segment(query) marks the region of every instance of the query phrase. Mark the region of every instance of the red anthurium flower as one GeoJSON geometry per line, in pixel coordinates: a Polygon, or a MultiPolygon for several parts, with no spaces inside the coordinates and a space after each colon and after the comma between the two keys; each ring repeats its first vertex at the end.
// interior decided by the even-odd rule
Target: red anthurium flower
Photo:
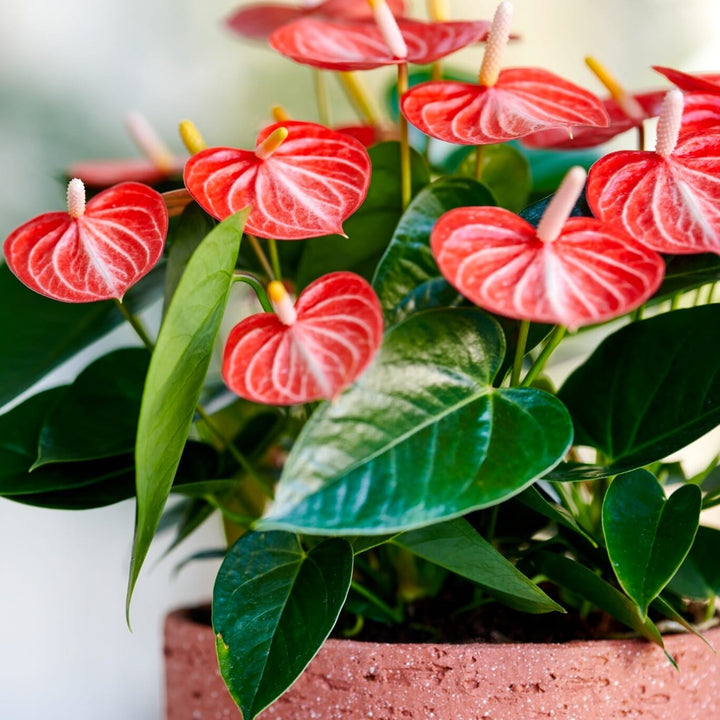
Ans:
{"type": "MultiPolygon", "coordinates": [[[[350,20],[366,20],[371,18],[371,11],[366,0],[326,0],[322,2],[307,2],[297,5],[266,3],[255,4],[239,9],[225,21],[227,26],[242,37],[255,40],[266,40],[276,30],[282,26],[309,16],[331,20],[345,19],[350,20]]],[[[394,14],[399,17],[403,15],[406,9],[404,0],[387,0],[394,14]]]]}
{"type": "Polygon", "coordinates": [[[285,405],[309,402],[323,398],[332,399],[353,382],[370,363],[380,345],[383,328],[382,311],[374,291],[364,279],[350,272],[336,272],[324,276],[309,285],[300,295],[294,307],[282,283],[274,280],[267,289],[276,312],[256,314],[247,318],[234,327],[227,340],[223,360],[223,376],[229,388],[241,397],[264,404],[285,405]]]}
{"type": "Polygon", "coordinates": [[[658,123],[657,146],[655,152],[625,151],[610,154],[597,161],[590,170],[586,194],[588,203],[594,214],[605,221],[618,224],[639,241],[660,252],[685,254],[708,252],[720,253],[720,133],[715,132],[682,134],[678,139],[684,99],[680,90],[671,90],[667,95],[658,123]]]}
{"type": "Polygon", "coordinates": [[[664,76],[679,88],[686,92],[716,93],[720,93],[720,73],[689,74],[670,68],[659,66],[654,66],[652,68],[664,76]]]}
{"type": "Polygon", "coordinates": [[[153,268],[162,254],[168,226],[168,214],[162,196],[151,188],[139,183],[122,183],[99,193],[86,204],[83,182],[74,178],[68,185],[68,212],[52,212],[41,215],[20,226],[6,240],[3,248],[7,265],[23,283],[40,294],[66,302],[87,302],[114,298],[121,299],[128,288],[153,268]]]}
{"type": "Polygon", "coordinates": [[[685,94],[680,133],[681,137],[686,134],[698,133],[720,128],[720,91],[716,94],[692,92],[685,94]]]}
{"type": "Polygon", "coordinates": [[[246,232],[262,237],[291,240],[342,232],[342,222],[359,207],[366,195],[371,172],[370,159],[363,145],[350,136],[313,123],[290,121],[270,125],[259,134],[255,151],[221,147],[209,148],[192,156],[186,164],[184,178],[187,189],[205,210],[221,220],[248,205],[253,208],[246,223],[246,232]]]}
{"type": "Polygon", "coordinates": [[[664,263],[659,255],[629,238],[622,229],[593,218],[568,216],[582,189],[586,171],[578,167],[571,170],[551,202],[536,229],[522,218],[504,209],[493,207],[470,207],[451,210],[439,219],[431,235],[431,248],[443,276],[466,297],[484,309],[512,318],[563,325],[573,329],[607,320],[624,314],[643,303],[658,288],[664,273],[664,263]]]}
{"type": "Polygon", "coordinates": [[[478,84],[444,81],[423,83],[408,90],[401,98],[401,110],[409,122],[428,135],[451,143],[477,145],[496,143],[518,138],[547,128],[583,125],[608,125],[608,118],[600,100],[587,91],[545,70],[533,68],[500,69],[502,56],[509,37],[512,8],[510,2],[502,2],[498,8],[489,32],[478,84]]]}
{"type": "Polygon", "coordinates": [[[343,22],[306,18],[282,27],[272,34],[269,41],[271,46],[282,54],[299,63],[321,68],[340,71],[364,70],[401,63],[430,64],[464,47],[482,40],[486,37],[489,25],[488,21],[431,23],[400,19],[397,23],[405,49],[401,54],[388,41],[380,26],[372,21],[362,22],[343,22]]]}

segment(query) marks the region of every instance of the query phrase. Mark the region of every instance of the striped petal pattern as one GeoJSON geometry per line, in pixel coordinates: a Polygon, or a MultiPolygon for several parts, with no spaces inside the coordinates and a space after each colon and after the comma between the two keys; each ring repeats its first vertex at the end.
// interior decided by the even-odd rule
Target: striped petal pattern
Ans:
{"type": "Polygon", "coordinates": [[[19,227],[6,239],[3,249],[8,266],[23,283],[38,293],[57,300],[74,303],[88,302],[114,298],[121,299],[128,288],[150,271],[162,255],[168,226],[168,213],[161,195],[152,189],[139,183],[127,182],[115,186],[98,194],[87,203],[85,214],[75,219],[65,212],[46,213],[31,220],[19,227]]]}
{"type": "Polygon", "coordinates": [[[209,148],[191,157],[186,164],[184,178],[187,190],[208,213],[221,220],[247,206],[252,208],[245,231],[261,237],[294,240],[342,232],[342,222],[359,207],[366,195],[371,173],[370,159],[363,145],[350,136],[313,123],[295,122],[281,122],[265,128],[258,137],[258,145],[277,128],[286,127],[288,136],[269,158],[259,159],[253,151],[230,148],[209,148]]]}
{"type": "Polygon", "coordinates": [[[571,329],[604,321],[624,314],[643,303],[658,288],[664,273],[664,263],[658,254],[635,242],[621,231],[593,218],[569,218],[559,238],[549,243],[537,238],[535,228],[523,219],[507,210],[491,207],[469,207],[452,210],[441,217],[431,235],[432,250],[441,272],[465,297],[484,309],[504,316],[536,322],[565,325],[571,329]]]}
{"type": "Polygon", "coordinates": [[[313,18],[305,18],[282,27],[272,34],[269,40],[271,46],[280,53],[299,63],[325,69],[340,71],[364,70],[400,63],[428,64],[469,45],[485,39],[489,26],[489,21],[428,23],[399,19],[398,24],[408,49],[408,57],[400,59],[393,56],[375,22],[348,22],[330,21],[313,18]]]}
{"type": "Polygon", "coordinates": [[[382,313],[378,299],[367,281],[351,272],[336,272],[322,277],[311,284],[301,293],[295,306],[297,318],[292,325],[284,325],[275,313],[262,313],[248,317],[233,328],[227,340],[223,360],[223,376],[228,387],[239,396],[256,402],[277,405],[287,405],[309,402],[323,398],[332,399],[353,382],[370,363],[380,345],[383,328],[382,313]]]}
{"type": "Polygon", "coordinates": [[[604,221],[617,224],[638,241],[660,252],[678,254],[689,254],[711,252],[720,254],[720,134],[714,133],[682,134],[676,147],[669,157],[663,158],[654,152],[624,151],[610,154],[597,161],[590,169],[586,193],[588,203],[593,213],[604,221]]]}
{"type": "Polygon", "coordinates": [[[410,123],[432,137],[452,143],[474,145],[497,143],[521,137],[543,129],[584,125],[608,126],[608,116],[600,100],[589,92],[545,70],[533,68],[513,68],[501,71],[497,83],[489,87],[477,84],[447,81],[422,83],[405,92],[401,99],[401,110],[410,123]]]}

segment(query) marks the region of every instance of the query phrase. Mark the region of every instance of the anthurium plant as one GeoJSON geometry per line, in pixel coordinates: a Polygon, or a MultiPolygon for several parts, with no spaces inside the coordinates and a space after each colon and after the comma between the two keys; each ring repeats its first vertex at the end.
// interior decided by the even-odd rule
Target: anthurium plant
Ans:
{"type": "Polygon", "coordinates": [[[719,457],[707,457],[700,473],[668,459],[720,424],[720,310],[712,291],[720,275],[720,75],[693,75],[658,66],[658,89],[632,95],[592,58],[588,63],[611,94],[606,100],[541,68],[502,68],[505,45],[514,41],[511,3],[502,2],[492,20],[451,21],[439,3],[428,3],[429,22],[413,19],[405,2],[326,0],[317,4],[245,6],[226,21],[230,30],[314,69],[321,122],[293,119],[278,105],[251,149],[207,145],[191,121],[179,126],[190,158],[174,158],[139,117],[130,123],[150,161],[79,162],[67,187],[67,209],[39,215],[9,234],[0,271],[0,328],[6,341],[0,364],[0,494],[13,502],[78,511],[134,497],[137,509],[127,605],[158,527],[175,527],[174,547],[212,515],[222,516],[228,543],[213,592],[213,620],[221,672],[245,719],[253,718],[291,685],[331,633],[362,638],[369,627],[409,626],[436,640],[441,613],[461,627],[498,604],[532,615],[539,626],[547,613],[569,613],[586,622],[595,612],[662,647],[663,624],[692,631],[714,616],[720,531],[701,521],[701,511],[720,503],[719,457]],[[121,322],[132,326],[139,343],[99,355],[67,385],[25,392],[121,322]],[[321,87],[336,77],[361,115],[357,124],[332,128],[321,87]],[[359,72],[383,66],[398,68],[387,107],[365,91],[359,72]],[[468,78],[445,66],[451,52],[481,41],[487,44],[479,74],[468,78]],[[146,328],[138,314],[153,303],[163,314],[157,331],[146,328]],[[605,153],[603,143],[627,130],[631,149],[605,153]],[[655,148],[644,136],[652,118],[658,118],[655,148]],[[559,348],[573,371],[557,375],[559,348]],[[222,320],[235,326],[222,338],[222,320]]]}

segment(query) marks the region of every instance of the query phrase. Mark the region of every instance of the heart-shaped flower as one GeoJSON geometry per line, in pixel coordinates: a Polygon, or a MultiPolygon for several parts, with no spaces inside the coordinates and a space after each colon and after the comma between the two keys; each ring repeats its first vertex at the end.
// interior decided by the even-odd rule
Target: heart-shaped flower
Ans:
{"type": "Polygon", "coordinates": [[[255,151],[223,147],[208,148],[192,156],[186,163],[184,177],[186,187],[197,202],[209,213],[220,220],[247,206],[252,208],[245,227],[247,232],[266,238],[294,240],[342,232],[342,222],[359,207],[366,195],[371,173],[370,159],[363,145],[350,136],[314,123],[290,121],[271,125],[260,132],[255,151]]]}
{"type": "Polygon", "coordinates": [[[720,73],[712,73],[690,74],[671,68],[660,66],[653,66],[653,69],[664,76],[679,88],[686,92],[716,93],[720,93],[720,73]]]}
{"type": "Polygon", "coordinates": [[[453,81],[433,81],[420,84],[402,94],[401,111],[410,123],[431,137],[455,144],[479,145],[496,143],[519,138],[544,129],[561,127],[570,128],[580,125],[608,125],[608,117],[600,100],[591,93],[548,71],[536,68],[519,68],[500,70],[501,60],[510,35],[512,4],[503,1],[498,7],[487,37],[485,53],[477,84],[453,81]]]}
{"type": "Polygon", "coordinates": [[[68,187],[68,212],[52,212],[41,215],[25,223],[10,234],[3,246],[6,262],[13,273],[28,287],[41,294],[60,301],[77,303],[123,297],[126,290],[152,269],[162,255],[168,226],[168,214],[162,196],[150,187],[134,182],[121,183],[96,195],[86,205],[84,187],[80,179],[72,179],[68,187]]]}
{"type": "MultiPolygon", "coordinates": [[[[225,23],[232,31],[245,38],[255,40],[265,40],[276,30],[282,26],[309,16],[332,20],[344,19],[349,20],[366,20],[371,18],[372,14],[367,0],[326,0],[322,2],[309,2],[293,5],[274,3],[261,3],[249,5],[236,11],[226,19],[225,23]]],[[[386,0],[395,17],[404,15],[406,3],[402,0],[386,0]]]]}
{"type": "Polygon", "coordinates": [[[671,90],[667,95],[658,124],[658,142],[655,152],[623,151],[609,154],[596,162],[590,169],[586,194],[588,203],[593,213],[602,220],[620,225],[638,241],[660,252],[686,254],[709,252],[720,253],[720,133],[714,132],[679,134],[683,110],[683,97],[680,90],[671,90]]]}
{"type": "Polygon", "coordinates": [[[525,220],[505,209],[493,207],[468,207],[451,210],[439,219],[431,233],[431,248],[441,272],[464,296],[484,309],[508,317],[536,322],[564,325],[571,329],[608,320],[626,313],[642,304],[658,288],[664,273],[664,263],[658,254],[634,241],[619,228],[594,218],[568,216],[582,188],[586,172],[578,167],[571,170],[548,207],[537,229],[525,220]]]}
{"type": "Polygon", "coordinates": [[[309,402],[323,398],[332,399],[353,382],[372,360],[381,342],[383,327],[382,313],[378,299],[367,281],[351,272],[336,272],[322,277],[310,284],[300,295],[294,307],[281,283],[274,281],[267,290],[276,312],[252,315],[235,326],[228,337],[223,358],[223,376],[228,387],[239,396],[256,402],[277,405],[286,405],[309,402]]]}

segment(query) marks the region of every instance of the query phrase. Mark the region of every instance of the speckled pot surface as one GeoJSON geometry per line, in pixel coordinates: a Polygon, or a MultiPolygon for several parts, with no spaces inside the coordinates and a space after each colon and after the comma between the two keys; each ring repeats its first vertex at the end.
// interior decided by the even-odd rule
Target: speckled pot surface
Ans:
{"type": "MultiPolygon", "coordinates": [[[[640,640],[581,641],[562,644],[519,644],[415,645],[329,640],[290,690],[259,716],[263,720],[432,720],[607,720],[634,718],[645,720],[711,720],[720,718],[720,657],[694,635],[667,635],[666,647],[679,663],[680,671],[675,671],[660,649],[640,640]]],[[[217,669],[212,628],[193,619],[193,612],[177,611],[168,616],[165,628],[167,720],[240,720],[241,716],[225,688],[217,669]]],[[[705,634],[714,647],[720,647],[720,627],[705,634]]]]}

